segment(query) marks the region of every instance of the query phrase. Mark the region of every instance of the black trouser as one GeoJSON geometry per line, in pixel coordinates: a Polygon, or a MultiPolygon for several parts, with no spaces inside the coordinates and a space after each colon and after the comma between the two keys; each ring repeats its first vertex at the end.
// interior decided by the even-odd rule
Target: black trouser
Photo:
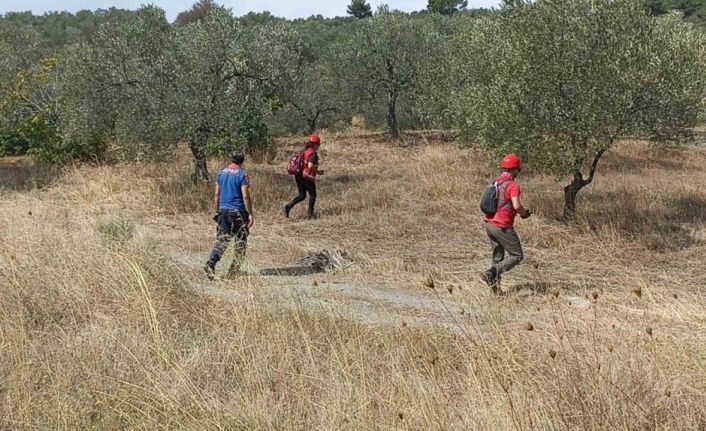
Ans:
{"type": "Polygon", "coordinates": [[[228,246],[228,243],[235,237],[235,256],[229,271],[238,271],[244,259],[246,250],[248,231],[247,222],[249,217],[247,211],[239,211],[221,210],[218,215],[217,240],[209,259],[209,263],[213,266],[221,259],[228,246]]]}
{"type": "Polygon", "coordinates": [[[296,175],[295,179],[298,191],[299,194],[288,204],[286,206],[288,212],[295,206],[299,203],[306,199],[307,192],[309,195],[309,204],[308,211],[309,215],[313,215],[316,201],[316,183],[305,179],[300,175],[296,175]]]}

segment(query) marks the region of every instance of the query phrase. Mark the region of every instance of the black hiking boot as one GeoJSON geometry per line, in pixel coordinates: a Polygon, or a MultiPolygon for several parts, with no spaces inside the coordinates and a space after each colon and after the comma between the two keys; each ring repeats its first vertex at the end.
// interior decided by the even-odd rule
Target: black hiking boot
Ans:
{"type": "Polygon", "coordinates": [[[288,205],[284,205],[282,208],[282,214],[283,214],[285,218],[289,218],[289,213],[291,209],[288,205]]]}
{"type": "Polygon", "coordinates": [[[308,220],[316,220],[318,218],[316,214],[314,213],[309,213],[308,216],[308,220]]]}
{"type": "Polygon", "coordinates": [[[491,289],[494,294],[498,294],[500,280],[500,276],[496,274],[498,272],[490,270],[481,273],[480,278],[487,286],[491,288],[491,289]]]}
{"type": "Polygon", "coordinates": [[[205,272],[208,279],[210,280],[214,280],[216,276],[215,275],[215,264],[214,264],[210,261],[205,264],[204,268],[204,272],[205,272]]]}

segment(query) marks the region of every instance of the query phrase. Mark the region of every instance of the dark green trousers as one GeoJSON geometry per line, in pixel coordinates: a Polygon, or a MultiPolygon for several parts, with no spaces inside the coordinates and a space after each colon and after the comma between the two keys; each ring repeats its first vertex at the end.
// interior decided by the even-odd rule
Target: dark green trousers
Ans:
{"type": "Polygon", "coordinates": [[[486,223],[486,232],[491,242],[493,249],[493,267],[496,268],[498,275],[508,271],[520,263],[523,258],[523,251],[519,237],[513,228],[500,228],[491,223],[486,223]]]}

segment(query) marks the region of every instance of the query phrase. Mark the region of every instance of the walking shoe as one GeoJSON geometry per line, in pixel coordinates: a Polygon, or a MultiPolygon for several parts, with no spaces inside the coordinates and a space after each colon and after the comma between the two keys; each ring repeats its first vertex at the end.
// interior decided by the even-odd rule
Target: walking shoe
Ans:
{"type": "Polygon", "coordinates": [[[308,219],[311,220],[316,220],[318,218],[316,214],[314,213],[309,213],[308,215],[308,219]]]}
{"type": "Polygon", "coordinates": [[[204,267],[204,271],[206,275],[209,280],[214,280],[215,278],[215,266],[212,262],[207,262],[204,267]]]}
{"type": "Polygon", "coordinates": [[[497,274],[489,270],[480,274],[480,279],[489,287],[490,287],[494,294],[497,294],[500,280],[500,277],[496,275],[497,274]]]}
{"type": "Polygon", "coordinates": [[[285,218],[289,218],[289,214],[290,208],[286,205],[285,204],[282,208],[282,214],[283,214],[285,218]]]}

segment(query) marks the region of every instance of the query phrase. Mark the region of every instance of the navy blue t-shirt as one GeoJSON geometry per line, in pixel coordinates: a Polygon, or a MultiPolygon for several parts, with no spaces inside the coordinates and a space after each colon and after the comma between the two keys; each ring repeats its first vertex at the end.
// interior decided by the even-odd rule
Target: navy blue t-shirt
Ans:
{"type": "Polygon", "coordinates": [[[219,172],[216,181],[220,185],[219,206],[219,210],[235,210],[246,211],[241,187],[245,185],[249,185],[249,179],[246,172],[241,168],[236,165],[232,164],[219,172]]]}

